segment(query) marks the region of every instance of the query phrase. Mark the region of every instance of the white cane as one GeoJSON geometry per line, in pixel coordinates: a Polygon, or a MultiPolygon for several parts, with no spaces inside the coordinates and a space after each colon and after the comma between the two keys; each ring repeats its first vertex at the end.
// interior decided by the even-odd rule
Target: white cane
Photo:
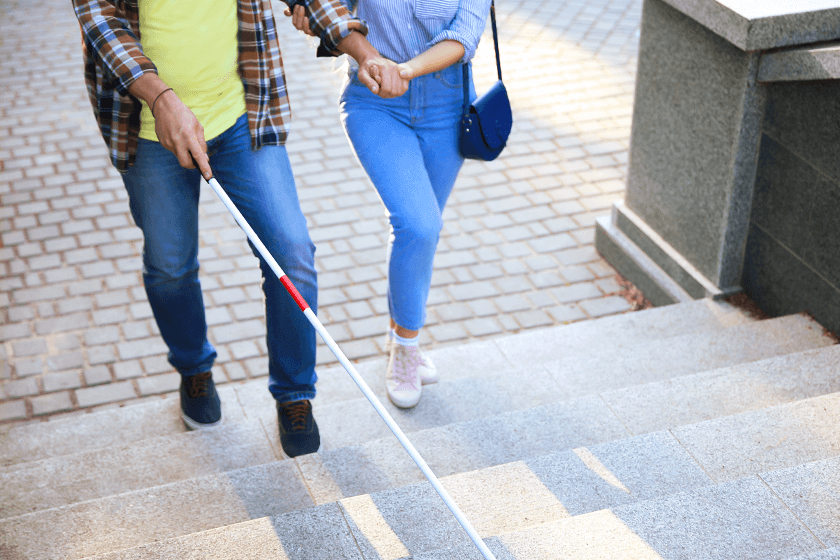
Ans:
{"type": "Polygon", "coordinates": [[[211,186],[268,265],[269,265],[280,281],[347,372],[425,476],[486,560],[497,560],[493,554],[482,540],[471,524],[421,456],[380,402],[330,335],[279,265],[267,249],[214,177],[212,177],[206,182],[211,186]]]}

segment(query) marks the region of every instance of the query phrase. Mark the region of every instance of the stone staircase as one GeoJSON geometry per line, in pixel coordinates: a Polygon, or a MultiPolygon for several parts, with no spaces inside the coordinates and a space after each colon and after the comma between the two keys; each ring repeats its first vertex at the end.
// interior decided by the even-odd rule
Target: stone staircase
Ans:
{"type": "MultiPolygon", "coordinates": [[[[700,300],[431,352],[443,381],[425,388],[420,406],[405,412],[386,405],[499,559],[840,559],[840,524],[840,347],[811,319],[798,315],[758,321],[726,303],[700,300]]],[[[177,394],[157,401],[10,428],[0,435],[0,559],[357,559],[474,560],[482,558],[427,482],[342,369],[322,370],[315,407],[325,449],[319,454],[281,461],[273,406],[263,381],[219,387],[227,422],[214,432],[186,432],[179,418],[177,394]]],[[[385,402],[382,358],[359,364],[358,370],[385,402]]]]}

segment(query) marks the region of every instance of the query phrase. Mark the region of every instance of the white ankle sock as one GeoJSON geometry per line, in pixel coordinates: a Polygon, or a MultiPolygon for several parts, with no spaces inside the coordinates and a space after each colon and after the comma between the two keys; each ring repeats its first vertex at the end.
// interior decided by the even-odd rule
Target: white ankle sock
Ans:
{"type": "Polygon", "coordinates": [[[418,343],[419,335],[412,338],[404,338],[397,335],[395,331],[392,330],[392,336],[393,340],[403,346],[412,346],[417,347],[418,343]]]}

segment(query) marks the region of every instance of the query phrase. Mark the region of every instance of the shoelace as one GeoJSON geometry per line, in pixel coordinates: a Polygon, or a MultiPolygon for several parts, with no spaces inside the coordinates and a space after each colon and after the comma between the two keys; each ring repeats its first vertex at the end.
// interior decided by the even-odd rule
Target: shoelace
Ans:
{"type": "Polygon", "coordinates": [[[212,379],[212,372],[208,371],[187,378],[187,389],[188,393],[191,398],[201,398],[209,395],[210,380],[212,379]]]}
{"type": "Polygon", "coordinates": [[[295,401],[282,407],[282,414],[288,418],[292,422],[291,432],[301,431],[306,429],[307,421],[311,407],[309,401],[295,401]]]}
{"type": "Polygon", "coordinates": [[[394,372],[393,377],[398,383],[394,390],[398,391],[406,389],[411,390],[416,390],[418,375],[418,366],[423,363],[422,359],[417,348],[413,346],[405,346],[397,345],[394,367],[394,372]]]}

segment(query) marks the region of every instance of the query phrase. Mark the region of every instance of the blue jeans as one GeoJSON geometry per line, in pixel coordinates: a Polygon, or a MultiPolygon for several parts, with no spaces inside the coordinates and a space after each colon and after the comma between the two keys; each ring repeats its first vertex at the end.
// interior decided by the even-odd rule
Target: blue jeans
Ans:
{"type": "MultiPolygon", "coordinates": [[[[174,155],[157,142],[140,139],[135,163],[123,176],[133,218],[144,234],[143,277],[147,295],[162,337],[169,349],[168,361],[185,377],[211,369],[217,354],[207,338],[207,325],[198,275],[198,207],[201,175],[198,170],[182,168],[174,155]]],[[[288,156],[284,146],[267,146],[253,152],[246,116],[242,115],[232,127],[207,143],[211,166],[215,176],[254,230],[312,308],[317,313],[317,282],[314,264],[314,250],[299,202],[288,156]]],[[[267,264],[260,258],[265,298],[269,368],[269,389],[276,401],[283,402],[315,398],[315,368],[316,333],[267,264]]]]}
{"type": "MultiPolygon", "coordinates": [[[[426,303],[430,287],[435,252],[442,226],[442,213],[463,162],[458,149],[458,131],[463,102],[462,65],[456,64],[444,70],[412,80],[408,91],[399,98],[383,99],[371,93],[358,79],[354,70],[349,73],[342,90],[340,104],[343,125],[357,157],[377,190],[389,216],[391,231],[388,256],[388,301],[391,318],[400,326],[409,330],[419,330],[424,325],[426,303]]],[[[476,97],[471,82],[470,87],[471,97],[476,97]]]]}

